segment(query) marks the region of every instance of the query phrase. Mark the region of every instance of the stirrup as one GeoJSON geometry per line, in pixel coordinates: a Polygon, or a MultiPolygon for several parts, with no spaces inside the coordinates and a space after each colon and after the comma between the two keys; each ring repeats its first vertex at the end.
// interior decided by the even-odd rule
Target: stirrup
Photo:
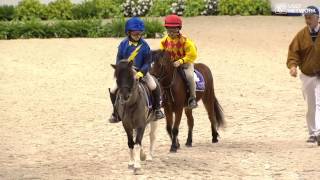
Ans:
{"type": "Polygon", "coordinates": [[[155,109],[154,112],[155,110],[155,118],[156,116],[155,121],[161,119],[165,117],[164,113],[159,109],[155,109]]]}

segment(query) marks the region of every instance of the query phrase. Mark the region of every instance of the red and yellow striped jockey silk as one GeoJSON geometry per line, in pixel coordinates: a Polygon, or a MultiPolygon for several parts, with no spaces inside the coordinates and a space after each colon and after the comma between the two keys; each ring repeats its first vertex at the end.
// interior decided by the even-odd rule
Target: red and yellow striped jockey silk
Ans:
{"type": "Polygon", "coordinates": [[[197,51],[195,46],[193,42],[189,39],[181,35],[177,38],[173,39],[168,36],[166,36],[161,40],[160,49],[162,49],[170,53],[171,59],[173,61],[179,60],[182,64],[185,63],[194,63],[194,62],[197,57],[197,51]]]}

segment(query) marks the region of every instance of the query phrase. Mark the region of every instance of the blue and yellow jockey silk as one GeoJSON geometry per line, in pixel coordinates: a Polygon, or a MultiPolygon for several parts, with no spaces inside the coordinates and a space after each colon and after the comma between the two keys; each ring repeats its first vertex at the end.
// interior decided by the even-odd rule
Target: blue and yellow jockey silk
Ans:
{"type": "Polygon", "coordinates": [[[144,76],[148,71],[149,71],[151,62],[151,51],[149,46],[145,40],[141,39],[136,43],[132,42],[127,38],[123,40],[118,47],[118,50],[116,62],[118,64],[119,61],[123,59],[128,59],[132,53],[136,48],[140,47],[139,51],[138,52],[133,61],[134,62],[134,66],[138,72],[139,71],[143,73],[144,76]]]}

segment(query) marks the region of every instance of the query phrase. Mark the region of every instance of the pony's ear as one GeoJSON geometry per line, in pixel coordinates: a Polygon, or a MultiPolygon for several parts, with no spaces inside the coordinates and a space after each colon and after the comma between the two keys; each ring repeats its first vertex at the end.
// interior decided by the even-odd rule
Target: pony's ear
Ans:
{"type": "Polygon", "coordinates": [[[115,69],[116,69],[116,65],[112,64],[111,63],[111,67],[115,69]]]}

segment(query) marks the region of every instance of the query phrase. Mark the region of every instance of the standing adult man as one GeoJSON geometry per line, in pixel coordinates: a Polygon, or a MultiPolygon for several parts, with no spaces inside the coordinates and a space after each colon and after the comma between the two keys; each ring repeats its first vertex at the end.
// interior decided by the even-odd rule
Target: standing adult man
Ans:
{"type": "Polygon", "coordinates": [[[320,73],[320,36],[319,29],[320,31],[319,18],[319,9],[314,6],[310,6],[306,8],[304,15],[305,21],[307,26],[302,29],[294,38],[289,47],[288,57],[287,62],[287,66],[290,70],[290,75],[296,78],[297,74],[297,66],[301,71],[300,78],[302,82],[302,89],[304,97],[307,103],[307,108],[308,108],[306,116],[307,124],[309,132],[309,138],[306,142],[313,143],[318,141],[318,145],[320,145],[320,77],[316,75],[320,73]]]}

